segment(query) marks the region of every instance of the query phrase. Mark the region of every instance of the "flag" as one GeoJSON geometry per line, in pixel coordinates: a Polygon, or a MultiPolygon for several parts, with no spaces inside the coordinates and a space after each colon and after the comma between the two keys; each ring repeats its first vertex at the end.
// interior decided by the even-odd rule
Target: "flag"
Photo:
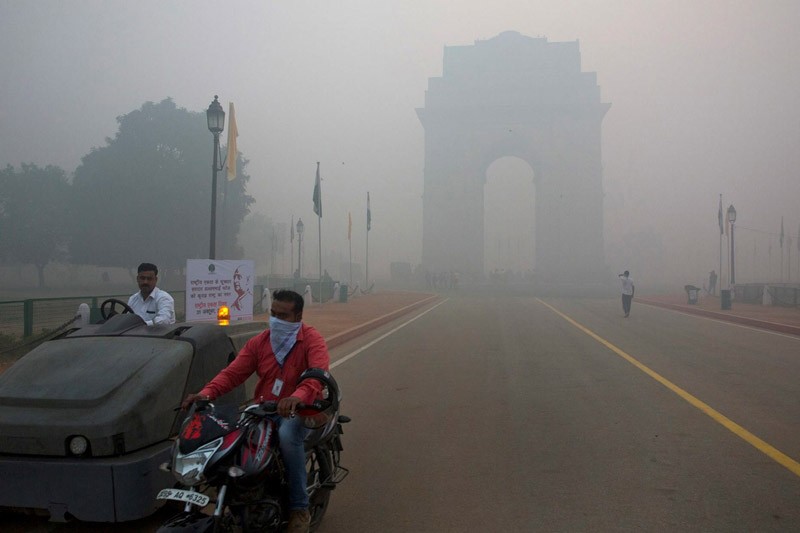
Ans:
{"type": "Polygon", "coordinates": [[[781,228],[779,240],[781,249],[783,249],[784,237],[784,221],[782,216],[781,221],[781,228]]]}
{"type": "Polygon", "coordinates": [[[718,220],[721,236],[724,232],[723,219],[723,210],[721,196],[720,194],[719,206],[718,215],[718,220]]]}
{"type": "Polygon", "coordinates": [[[293,243],[294,239],[294,225],[293,216],[292,214],[290,229],[290,243],[293,243]]]}
{"type": "Polygon", "coordinates": [[[314,205],[313,209],[314,213],[318,215],[321,219],[322,215],[321,186],[321,183],[319,167],[320,163],[317,161],[317,166],[315,183],[313,195],[313,201],[314,205]]]}
{"type": "Polygon", "coordinates": [[[235,179],[237,172],[237,145],[238,129],[236,123],[234,109],[234,105],[231,101],[229,104],[229,124],[227,150],[227,177],[230,182],[235,179]]]}
{"type": "Polygon", "coordinates": [[[367,231],[371,231],[371,217],[370,200],[370,196],[368,191],[367,196],[367,231]]]}
{"type": "Polygon", "coordinates": [[[352,221],[351,214],[352,213],[348,212],[348,238],[349,242],[351,240],[352,228],[352,221]]]}

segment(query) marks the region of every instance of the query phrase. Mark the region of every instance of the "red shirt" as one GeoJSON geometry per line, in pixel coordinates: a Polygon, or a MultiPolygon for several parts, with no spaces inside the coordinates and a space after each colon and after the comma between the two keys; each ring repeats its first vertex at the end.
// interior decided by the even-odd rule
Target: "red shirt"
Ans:
{"type": "Polygon", "coordinates": [[[203,388],[199,394],[208,396],[213,400],[242,384],[255,371],[259,377],[255,390],[255,398],[261,401],[277,400],[291,396],[298,397],[302,403],[310,403],[317,399],[323,385],[315,379],[306,380],[297,388],[300,373],[309,368],[318,368],[329,371],[329,354],[325,341],[319,332],[311,326],[302,324],[298,332],[296,343],[284,361],[283,368],[278,364],[270,343],[270,330],[265,331],[249,340],[234,360],[203,388]],[[283,382],[279,395],[272,392],[277,378],[283,382]]]}

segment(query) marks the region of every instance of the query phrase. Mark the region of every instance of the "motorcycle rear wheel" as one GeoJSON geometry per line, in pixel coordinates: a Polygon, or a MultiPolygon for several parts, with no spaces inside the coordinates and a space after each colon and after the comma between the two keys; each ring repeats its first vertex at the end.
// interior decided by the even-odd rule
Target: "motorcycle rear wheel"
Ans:
{"type": "Polygon", "coordinates": [[[309,512],[311,517],[310,528],[311,532],[315,531],[319,526],[324,516],[328,506],[331,494],[331,488],[328,484],[333,476],[333,458],[331,453],[326,447],[317,447],[307,457],[306,467],[308,474],[308,478],[307,483],[309,488],[314,487],[314,491],[310,494],[309,505],[309,512]]]}

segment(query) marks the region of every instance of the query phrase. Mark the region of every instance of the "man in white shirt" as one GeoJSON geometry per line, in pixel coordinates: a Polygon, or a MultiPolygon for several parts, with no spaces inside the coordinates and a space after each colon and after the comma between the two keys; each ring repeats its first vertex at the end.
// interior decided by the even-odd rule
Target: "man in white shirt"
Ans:
{"type": "Polygon", "coordinates": [[[625,317],[629,317],[631,307],[631,303],[633,298],[635,289],[633,279],[629,275],[629,271],[626,270],[624,273],[619,275],[622,283],[622,304],[625,317]]]}
{"type": "Polygon", "coordinates": [[[137,281],[140,291],[134,294],[129,298],[128,303],[135,313],[143,319],[147,325],[164,324],[175,324],[174,299],[166,292],[156,287],[158,270],[155,264],[149,263],[141,263],[137,270],[137,281]]]}

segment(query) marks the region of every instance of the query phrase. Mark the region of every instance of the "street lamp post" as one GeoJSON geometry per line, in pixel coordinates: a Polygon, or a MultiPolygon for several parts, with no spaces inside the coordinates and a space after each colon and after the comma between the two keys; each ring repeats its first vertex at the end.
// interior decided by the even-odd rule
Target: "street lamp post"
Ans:
{"type": "Polygon", "coordinates": [[[213,135],[213,147],[212,178],[211,211],[210,238],[210,246],[209,259],[215,259],[216,217],[217,185],[217,172],[222,170],[219,160],[219,135],[224,129],[225,113],[221,105],[218,101],[218,96],[215,94],[214,99],[207,109],[207,120],[208,128],[213,135]]]}
{"type": "Polygon", "coordinates": [[[731,261],[730,284],[731,286],[735,285],[735,266],[734,227],[736,219],[736,211],[733,205],[730,205],[727,211],[727,217],[730,224],[731,236],[731,261]]]}
{"type": "Polygon", "coordinates": [[[304,229],[304,224],[300,217],[296,225],[296,229],[298,236],[298,273],[302,278],[301,260],[302,240],[304,229]]]}

